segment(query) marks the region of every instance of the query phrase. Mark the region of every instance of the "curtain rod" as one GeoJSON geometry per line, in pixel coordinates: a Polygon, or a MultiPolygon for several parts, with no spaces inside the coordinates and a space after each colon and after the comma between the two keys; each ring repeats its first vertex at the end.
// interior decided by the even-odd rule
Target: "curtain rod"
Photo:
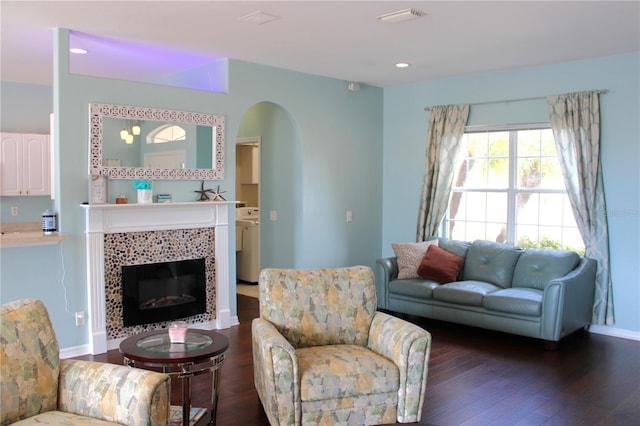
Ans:
{"type": "MultiPolygon", "coordinates": [[[[547,99],[547,96],[538,96],[540,97],[535,97],[516,99],[501,100],[471,103],[470,102],[469,106],[487,105],[496,104],[506,103],[519,102],[523,102],[527,101],[547,99]]],[[[601,90],[594,90],[599,94],[605,94],[609,92],[606,88],[601,90]]],[[[425,111],[430,111],[433,106],[429,106],[424,108],[425,111]]]]}

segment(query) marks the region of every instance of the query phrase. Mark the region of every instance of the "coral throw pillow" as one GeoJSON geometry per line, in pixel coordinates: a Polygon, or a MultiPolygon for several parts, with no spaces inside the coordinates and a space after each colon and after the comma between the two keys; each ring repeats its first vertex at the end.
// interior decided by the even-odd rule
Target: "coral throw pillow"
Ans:
{"type": "Polygon", "coordinates": [[[419,278],[417,271],[419,265],[429,246],[437,245],[439,240],[435,239],[434,240],[411,243],[392,243],[392,247],[396,255],[398,267],[398,279],[402,279],[419,278]]]}
{"type": "Polygon", "coordinates": [[[457,281],[458,275],[464,264],[464,259],[437,246],[430,246],[424,255],[417,270],[418,276],[443,284],[457,281]]]}

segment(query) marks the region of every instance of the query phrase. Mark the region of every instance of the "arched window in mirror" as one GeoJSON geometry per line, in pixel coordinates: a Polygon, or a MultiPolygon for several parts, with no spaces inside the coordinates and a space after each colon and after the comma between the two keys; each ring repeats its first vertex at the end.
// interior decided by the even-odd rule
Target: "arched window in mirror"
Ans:
{"type": "Polygon", "coordinates": [[[149,132],[146,141],[147,144],[155,144],[171,142],[182,141],[186,140],[186,132],[184,128],[178,125],[172,124],[164,124],[149,132]]]}

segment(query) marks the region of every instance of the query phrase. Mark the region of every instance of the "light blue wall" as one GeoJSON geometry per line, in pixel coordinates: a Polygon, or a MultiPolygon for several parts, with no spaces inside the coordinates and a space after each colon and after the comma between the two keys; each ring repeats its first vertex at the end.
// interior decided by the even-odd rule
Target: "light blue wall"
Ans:
{"type": "MultiPolygon", "coordinates": [[[[601,95],[601,151],[610,233],[612,275],[616,320],[615,328],[640,332],[640,269],[640,166],[640,53],[624,55],[539,67],[535,67],[398,86],[386,89],[384,95],[384,130],[383,221],[382,252],[385,256],[393,254],[390,244],[396,241],[415,241],[419,197],[426,147],[426,136],[429,114],[423,110],[426,106],[522,99],[586,90],[608,89],[609,93],[601,95]]],[[[549,121],[545,100],[472,106],[468,124],[510,124],[549,121]]]]}
{"type": "Polygon", "coordinates": [[[2,196],[0,199],[0,222],[6,223],[19,222],[40,222],[42,212],[53,207],[53,202],[49,196],[2,196]],[[11,207],[18,207],[18,214],[15,216],[11,216],[11,207]]]}
{"type": "MultiPolygon", "coordinates": [[[[12,82],[0,82],[0,131],[12,133],[26,133],[49,134],[50,124],[50,115],[53,111],[52,98],[52,90],[51,86],[34,85],[12,82]]],[[[30,196],[26,197],[0,197],[0,222],[32,222],[41,220],[41,212],[52,206],[51,198],[47,196],[30,196]],[[18,207],[18,215],[12,217],[9,210],[13,206],[18,207]]]]}
{"type": "MultiPolygon", "coordinates": [[[[0,302],[22,297],[39,297],[49,309],[62,349],[88,344],[88,327],[74,327],[73,312],[81,310],[87,311],[84,217],[80,204],[87,200],[88,118],[89,103],[109,103],[173,109],[225,115],[226,122],[225,180],[207,183],[208,188],[219,185],[231,201],[235,194],[235,143],[244,114],[254,105],[268,102],[280,107],[276,114],[279,125],[272,128],[274,138],[285,133],[283,115],[287,115],[296,155],[289,166],[301,176],[294,186],[300,186],[299,195],[293,199],[293,210],[300,213],[299,225],[300,231],[294,242],[265,243],[277,250],[297,255],[295,261],[287,260],[287,266],[343,266],[356,263],[374,266],[380,248],[381,211],[382,89],[364,86],[359,92],[349,92],[345,81],[309,75],[236,61],[229,61],[229,89],[227,94],[215,93],[150,84],[68,74],[68,31],[59,29],[55,33],[54,85],[53,98],[59,144],[59,172],[56,180],[59,196],[56,202],[62,231],[70,236],[63,246],[11,249],[3,249],[0,302]],[[354,221],[348,228],[344,219],[347,208],[354,211],[354,221]],[[30,273],[36,259],[40,261],[37,272],[30,273]],[[61,262],[63,257],[65,267],[63,288],[61,262]],[[298,244],[294,251],[290,244],[298,244]]],[[[176,201],[191,201],[201,182],[188,181],[180,182],[153,181],[154,192],[170,192],[176,201]]],[[[132,186],[130,181],[110,181],[111,196],[132,186]]],[[[230,306],[234,316],[236,308],[234,287],[230,290],[230,306]]],[[[235,260],[232,255],[229,280],[235,282],[235,260]]],[[[263,195],[265,205],[275,204],[269,194],[263,195]]],[[[230,253],[235,252],[235,237],[230,236],[230,253]]],[[[277,157],[278,153],[265,152],[267,156],[277,157]]]]}
{"type": "MultiPolygon", "coordinates": [[[[374,265],[380,247],[382,164],[382,89],[362,84],[360,91],[350,92],[345,88],[348,82],[296,73],[230,60],[230,94],[243,93],[252,98],[270,101],[286,110],[300,134],[300,157],[297,161],[302,173],[300,180],[302,199],[294,204],[300,215],[299,234],[297,236],[296,267],[330,266],[356,264],[374,265]],[[346,210],[353,211],[353,222],[346,223],[346,210]]],[[[265,214],[271,208],[266,200],[261,199],[265,214]]]]}
{"type": "Polygon", "coordinates": [[[49,134],[50,128],[50,115],[53,111],[52,90],[51,86],[26,84],[22,83],[2,81],[0,84],[0,129],[2,132],[25,133],[36,133],[49,134]]]}

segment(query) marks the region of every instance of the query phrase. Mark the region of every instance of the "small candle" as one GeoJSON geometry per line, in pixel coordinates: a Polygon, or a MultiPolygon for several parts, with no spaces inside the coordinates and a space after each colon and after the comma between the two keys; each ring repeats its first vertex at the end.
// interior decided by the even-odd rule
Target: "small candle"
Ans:
{"type": "Polygon", "coordinates": [[[169,336],[171,343],[183,343],[185,342],[188,329],[187,327],[187,323],[183,321],[178,321],[170,324],[168,330],[169,336]]]}

